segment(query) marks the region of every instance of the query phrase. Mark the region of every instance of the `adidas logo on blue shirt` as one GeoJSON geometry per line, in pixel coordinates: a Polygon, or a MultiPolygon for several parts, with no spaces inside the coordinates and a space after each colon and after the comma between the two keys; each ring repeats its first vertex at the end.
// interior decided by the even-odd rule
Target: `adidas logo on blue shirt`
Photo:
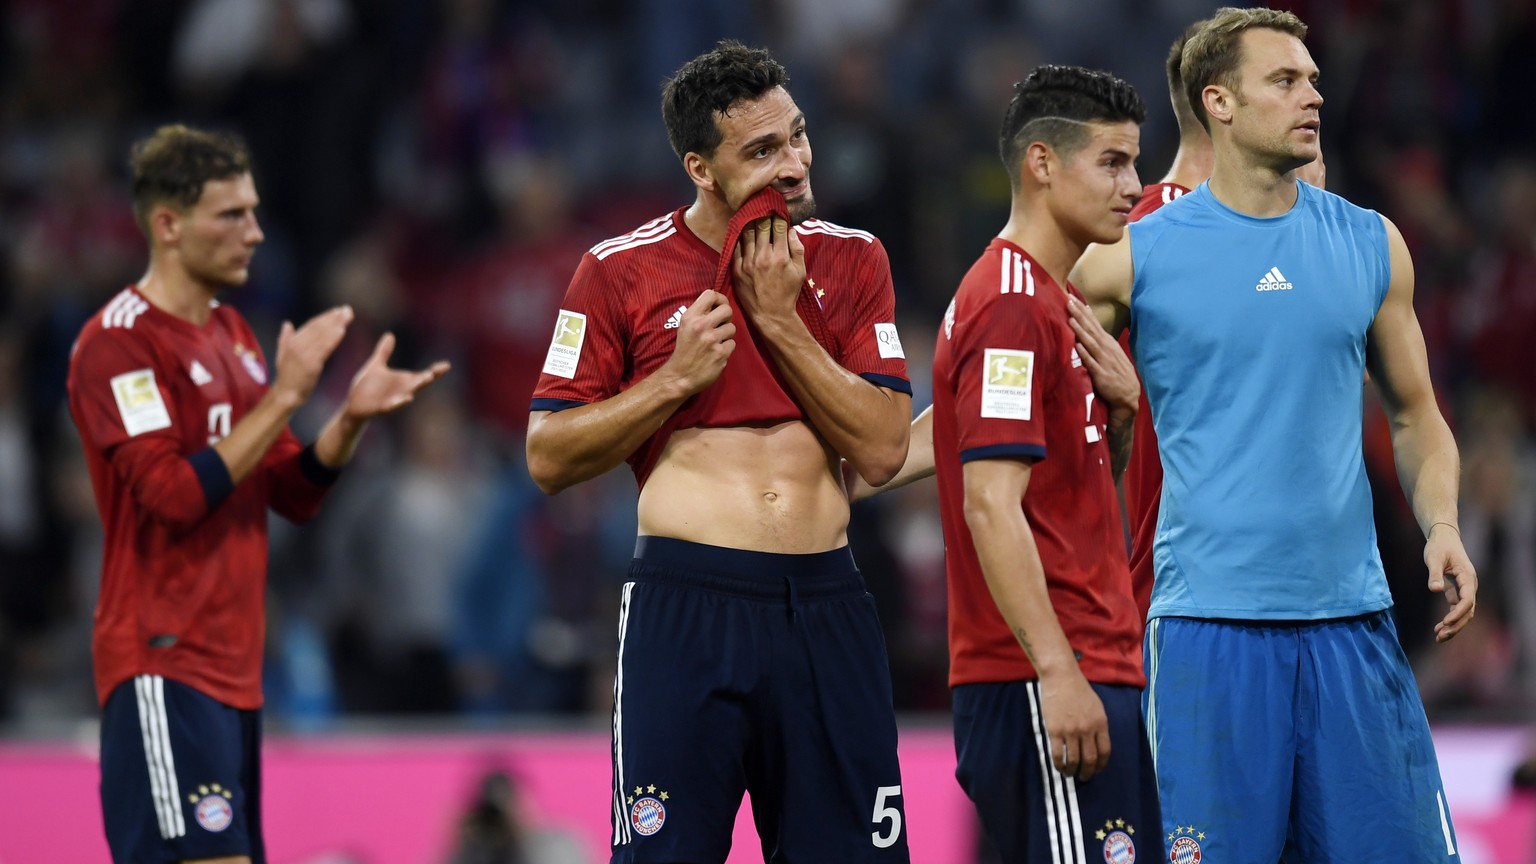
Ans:
{"type": "Polygon", "coordinates": [[[1273,267],[1257,282],[1256,291],[1286,291],[1291,290],[1295,287],[1292,282],[1286,280],[1277,267],[1273,267]]]}

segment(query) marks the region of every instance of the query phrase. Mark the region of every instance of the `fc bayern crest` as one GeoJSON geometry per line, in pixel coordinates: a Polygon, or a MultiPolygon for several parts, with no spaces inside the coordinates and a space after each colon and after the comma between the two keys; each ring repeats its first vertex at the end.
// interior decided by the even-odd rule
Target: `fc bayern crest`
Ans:
{"type": "Polygon", "coordinates": [[[631,808],[630,821],[635,831],[643,836],[653,835],[662,829],[666,819],[666,812],[663,803],[655,797],[647,796],[635,800],[631,808]]]}
{"type": "Polygon", "coordinates": [[[259,384],[265,385],[267,381],[267,372],[257,354],[241,345],[237,344],[235,350],[242,364],[250,376],[259,384]]]}
{"type": "Polygon", "coordinates": [[[233,813],[229,801],[220,794],[212,794],[204,797],[197,803],[195,810],[195,816],[199,825],[211,832],[219,832],[225,830],[232,822],[233,813]]]}
{"type": "Polygon", "coordinates": [[[1108,864],[1133,864],[1136,860],[1136,851],[1134,841],[1125,831],[1116,830],[1109,834],[1104,841],[1103,848],[1104,861],[1108,864]]]}
{"type": "Polygon", "coordinates": [[[1199,864],[1202,859],[1201,847],[1195,838],[1186,836],[1176,838],[1169,850],[1169,861],[1173,864],[1199,864]]]}

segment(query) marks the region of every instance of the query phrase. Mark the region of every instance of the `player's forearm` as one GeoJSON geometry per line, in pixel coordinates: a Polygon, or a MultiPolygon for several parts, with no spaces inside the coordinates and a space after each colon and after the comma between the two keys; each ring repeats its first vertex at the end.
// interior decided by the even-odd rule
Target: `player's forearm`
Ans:
{"type": "Polygon", "coordinates": [[[964,509],[965,517],[989,591],[1004,620],[1041,677],[1047,677],[1076,667],[1075,656],[1054,613],[1033,534],[1016,498],[1008,489],[981,482],[968,473],[964,509]]]}
{"type": "Polygon", "coordinates": [[[252,410],[236,424],[224,438],[212,446],[228,470],[231,483],[237,485],[244,481],[259,465],[276,440],[287,427],[292,416],[301,403],[284,391],[275,388],[268,391],[252,410]]]}
{"type": "Polygon", "coordinates": [[[1117,480],[1124,475],[1131,454],[1134,430],[1135,412],[1112,410],[1109,415],[1107,427],[1107,439],[1111,454],[1112,476],[1117,480]]]}
{"type": "Polygon", "coordinates": [[[844,369],[815,341],[798,317],[788,322],[759,321],[759,329],[775,362],[815,429],[841,455],[848,460],[870,486],[883,486],[899,472],[908,456],[911,397],[882,388],[844,369]]]}
{"type": "Polygon", "coordinates": [[[526,443],[526,459],[530,475],[543,492],[551,495],[607,472],[623,462],[666,422],[689,395],[685,389],[658,374],[646,378],[627,390],[603,401],[556,412],[531,412],[526,443]]]}
{"type": "Polygon", "coordinates": [[[1435,522],[1444,522],[1458,528],[1459,454],[1453,435],[1439,411],[1435,409],[1422,412],[1423,416],[1407,419],[1394,426],[1392,436],[1395,460],[1400,482],[1425,535],[1435,522]]]}
{"type": "Polygon", "coordinates": [[[316,458],[326,467],[332,469],[340,469],[351,461],[362,436],[368,424],[367,420],[352,417],[347,414],[343,405],[330,419],[315,442],[314,449],[316,458]]]}

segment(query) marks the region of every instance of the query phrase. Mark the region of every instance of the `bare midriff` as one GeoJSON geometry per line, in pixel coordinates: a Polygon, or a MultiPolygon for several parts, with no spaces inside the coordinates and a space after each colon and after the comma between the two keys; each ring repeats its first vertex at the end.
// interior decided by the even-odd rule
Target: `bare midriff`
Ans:
{"type": "Polygon", "coordinates": [[[638,533],[731,548],[780,553],[815,553],[846,546],[849,506],[841,484],[838,458],[803,421],[791,421],[769,427],[689,428],[673,433],[638,498],[638,533]]]}

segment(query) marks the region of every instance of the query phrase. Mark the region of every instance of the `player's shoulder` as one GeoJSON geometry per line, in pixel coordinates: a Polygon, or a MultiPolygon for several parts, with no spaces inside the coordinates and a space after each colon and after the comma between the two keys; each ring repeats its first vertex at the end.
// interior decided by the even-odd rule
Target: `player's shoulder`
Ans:
{"type": "Polygon", "coordinates": [[[1059,291],[1051,277],[1030,256],[1028,252],[1000,238],[994,237],[963,278],[958,294],[962,306],[978,311],[1000,303],[1011,306],[1008,315],[1031,315],[1048,313],[1050,303],[1041,303],[1055,296],[1051,292],[1059,291]]]}
{"type": "Polygon", "coordinates": [[[1182,197],[1190,191],[1187,187],[1178,184],[1166,182],[1160,182],[1146,185],[1128,217],[1133,223],[1182,197]]]}
{"type": "Polygon", "coordinates": [[[1306,204],[1329,218],[1371,228],[1380,227],[1383,217],[1378,211],[1355,204],[1342,196],[1313,186],[1303,181],[1297,181],[1298,193],[1306,204]]]}
{"type": "Polygon", "coordinates": [[[150,309],[150,303],[131,287],[126,287],[114,296],[91,316],[82,326],[76,341],[76,350],[85,345],[106,345],[132,343],[146,340],[148,331],[152,328],[142,323],[150,309]]]}
{"type": "Polygon", "coordinates": [[[633,230],[621,235],[604,240],[592,246],[586,253],[596,262],[604,262],[629,259],[635,256],[657,251],[665,246],[667,241],[678,234],[676,211],[671,211],[645,223],[633,230]]]}
{"type": "Polygon", "coordinates": [[[813,218],[804,221],[794,228],[803,241],[814,238],[818,241],[833,244],[850,242],[868,245],[877,243],[877,238],[870,232],[844,226],[823,219],[813,218]]]}

